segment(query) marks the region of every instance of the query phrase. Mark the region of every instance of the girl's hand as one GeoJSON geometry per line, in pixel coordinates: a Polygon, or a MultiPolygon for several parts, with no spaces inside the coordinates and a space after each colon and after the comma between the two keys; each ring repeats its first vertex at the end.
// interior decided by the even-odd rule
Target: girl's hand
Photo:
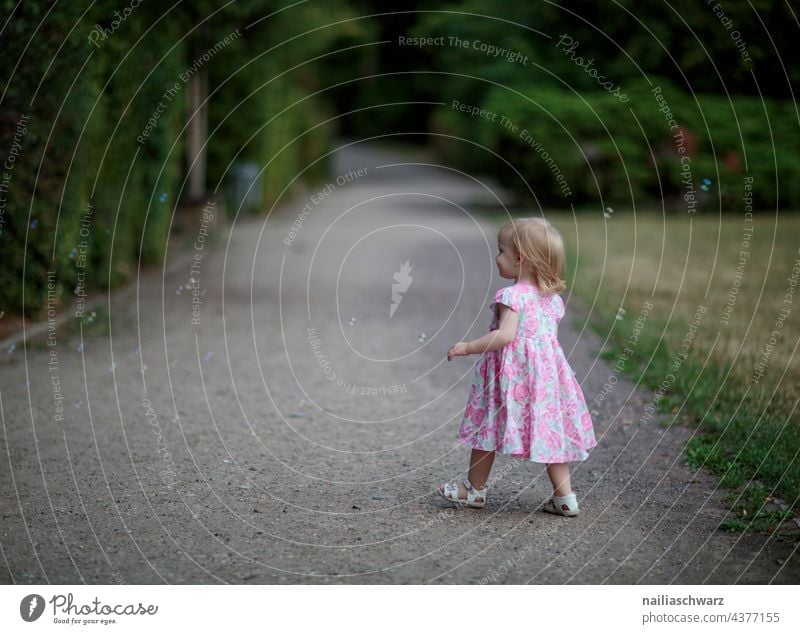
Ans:
{"type": "Polygon", "coordinates": [[[447,356],[448,361],[452,361],[452,359],[458,356],[466,356],[470,354],[467,347],[467,343],[462,341],[457,343],[449,349],[447,356]]]}

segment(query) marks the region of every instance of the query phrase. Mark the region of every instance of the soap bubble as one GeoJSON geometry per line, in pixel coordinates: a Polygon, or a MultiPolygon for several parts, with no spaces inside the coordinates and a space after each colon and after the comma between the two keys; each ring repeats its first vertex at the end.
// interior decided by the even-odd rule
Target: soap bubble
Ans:
{"type": "Polygon", "coordinates": [[[119,365],[115,362],[112,362],[112,363],[108,370],[109,372],[113,372],[118,366],[119,365]]]}
{"type": "Polygon", "coordinates": [[[207,352],[206,352],[203,358],[203,362],[207,362],[212,358],[214,353],[211,351],[207,352]]]}
{"type": "Polygon", "coordinates": [[[81,352],[83,351],[84,347],[84,346],[83,342],[80,342],[76,348],[76,351],[81,352]]]}
{"type": "Polygon", "coordinates": [[[352,326],[353,325],[357,323],[357,319],[355,316],[351,316],[348,323],[352,326]]]}
{"type": "Polygon", "coordinates": [[[604,213],[603,211],[604,218],[609,219],[614,212],[612,208],[610,207],[606,207],[604,213]]]}
{"type": "Polygon", "coordinates": [[[712,181],[708,178],[704,178],[701,182],[700,188],[704,191],[708,191],[710,190],[712,185],[712,181]]]}
{"type": "Polygon", "coordinates": [[[161,202],[165,202],[167,200],[167,196],[168,197],[166,192],[165,192],[160,195],[159,199],[161,202]]]}
{"type": "Polygon", "coordinates": [[[13,343],[9,345],[7,349],[7,354],[11,354],[15,351],[16,345],[13,343]]]}
{"type": "Polygon", "coordinates": [[[427,335],[424,333],[420,333],[418,337],[418,342],[423,343],[427,339],[427,335]]]}
{"type": "Polygon", "coordinates": [[[622,320],[626,312],[623,308],[620,307],[617,312],[616,319],[618,320],[622,320]]]}
{"type": "Polygon", "coordinates": [[[30,223],[30,227],[33,229],[37,228],[38,224],[38,219],[34,218],[33,218],[30,223]]]}
{"type": "Polygon", "coordinates": [[[73,248],[70,253],[69,256],[70,259],[73,259],[75,256],[76,258],[77,253],[76,249],[73,248]]]}

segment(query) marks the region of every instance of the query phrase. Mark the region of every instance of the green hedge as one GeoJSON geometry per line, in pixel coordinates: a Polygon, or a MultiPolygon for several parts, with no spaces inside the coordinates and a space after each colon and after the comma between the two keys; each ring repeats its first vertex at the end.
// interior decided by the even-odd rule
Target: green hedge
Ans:
{"type": "MultiPolygon", "coordinates": [[[[212,97],[209,110],[209,132],[214,131],[208,147],[209,184],[214,187],[228,179],[232,160],[253,162],[263,169],[261,176],[263,207],[268,210],[298,173],[316,161],[303,175],[304,180],[319,180],[328,175],[330,161],[321,158],[328,152],[339,129],[338,121],[317,125],[333,117],[333,109],[328,105],[333,98],[325,89],[352,76],[355,60],[371,51],[350,50],[354,45],[374,39],[374,30],[366,21],[355,19],[356,14],[346,3],[312,4],[301,5],[276,14],[268,21],[262,21],[221,55],[211,70],[211,85],[224,87],[212,97]]],[[[283,194],[285,200],[290,190],[283,194]]]]}
{"type": "MultiPolygon", "coordinates": [[[[88,293],[128,280],[140,264],[160,263],[165,252],[171,218],[184,175],[186,81],[183,77],[203,54],[209,77],[209,134],[207,188],[224,184],[232,160],[250,160],[267,167],[262,180],[267,206],[301,170],[328,151],[336,125],[313,126],[332,116],[322,97],[303,98],[325,86],[338,60],[336,55],[313,62],[264,86],[265,81],[301,61],[366,40],[369,31],[357,22],[337,22],[354,15],[347,4],[300,6],[288,10],[277,0],[231,3],[201,0],[170,10],[146,2],[130,9],[110,0],[95,2],[85,15],[80,3],[0,0],[0,7],[10,17],[0,50],[3,97],[0,112],[0,172],[3,176],[0,213],[0,311],[40,315],[47,301],[47,271],[55,271],[57,299],[69,303],[77,287],[88,293]],[[218,42],[238,28],[242,34],[221,48],[218,42]],[[90,205],[93,212],[83,234],[81,223],[90,205]],[[157,120],[144,140],[140,139],[154,116],[157,120]],[[13,170],[1,167],[14,158],[13,170]],[[262,125],[289,106],[267,126],[262,125]]],[[[304,176],[320,178],[328,166],[322,160],[304,176]]]]}
{"type": "MultiPolygon", "coordinates": [[[[165,22],[137,42],[148,24],[146,11],[129,16],[112,34],[91,44],[89,38],[94,28],[111,29],[116,3],[99,2],[81,19],[83,10],[66,2],[51,11],[49,2],[27,2],[18,4],[0,54],[4,71],[9,74],[19,60],[20,64],[13,76],[5,75],[0,132],[0,162],[5,163],[13,145],[16,123],[23,114],[31,114],[23,145],[11,172],[3,215],[4,224],[0,240],[3,265],[0,269],[0,306],[7,312],[39,313],[47,302],[47,271],[55,271],[57,301],[70,301],[79,283],[79,273],[85,274],[82,287],[86,293],[129,279],[141,260],[146,263],[161,261],[165,248],[170,205],[174,203],[181,148],[169,152],[177,137],[177,122],[182,113],[182,99],[169,104],[147,142],[141,146],[136,141],[166,88],[174,83],[184,64],[181,45],[168,52],[179,38],[175,25],[165,22]],[[81,223],[90,204],[93,209],[87,233],[81,234],[81,223]]],[[[3,8],[11,10],[13,2],[2,1],[3,8]]]]}
{"type": "MultiPolygon", "coordinates": [[[[65,100],[75,77],[75,71],[83,65],[88,51],[86,40],[75,37],[62,42],[63,36],[80,17],[79,7],[67,6],[42,22],[36,37],[31,37],[51,3],[31,1],[17,4],[12,24],[8,25],[0,50],[1,88],[5,92],[0,109],[0,169],[5,187],[0,228],[0,251],[2,258],[0,269],[0,308],[7,313],[36,310],[46,301],[47,271],[54,270],[59,277],[63,272],[69,252],[65,255],[66,244],[57,239],[53,256],[54,234],[57,222],[60,235],[71,236],[79,213],[79,189],[66,179],[86,110],[91,98],[86,89],[86,80],[79,79],[65,100]],[[29,116],[24,134],[18,124],[25,116],[29,116]],[[21,148],[15,148],[15,135],[21,148]],[[13,169],[7,168],[13,159],[13,169]]],[[[9,16],[16,2],[1,0],[2,12],[9,16]]]]}
{"type": "MultiPolygon", "coordinates": [[[[651,78],[653,86],[641,82],[625,90],[630,102],[624,103],[610,94],[596,91],[581,95],[561,89],[532,86],[518,88],[519,94],[497,86],[488,91],[480,106],[497,115],[493,122],[452,109],[450,102],[434,114],[433,128],[439,132],[463,137],[486,146],[513,164],[529,183],[540,202],[560,206],[595,203],[601,198],[609,204],[650,205],[663,194],[672,208],[690,209],[681,165],[688,165],[696,202],[695,211],[718,209],[720,195],[723,208],[741,209],[745,175],[753,176],[753,204],[755,208],[800,207],[800,160],[795,149],[800,146],[800,134],[792,102],[738,96],[729,101],[727,97],[687,94],[666,80],[651,78]],[[695,136],[697,146],[689,162],[682,163],[666,113],[661,111],[666,102],[676,123],[695,136]],[[569,185],[569,196],[554,177],[553,164],[542,159],[545,151],[569,185]],[[522,136],[522,129],[541,144],[540,152],[522,136]],[[520,128],[516,132],[501,124],[503,115],[520,128]],[[660,86],[664,102],[658,101],[651,88],[660,86]],[[710,191],[701,190],[703,178],[711,181],[710,191]]],[[[474,149],[465,153],[463,142],[444,141],[439,143],[446,157],[472,169],[482,166],[524,193],[527,186],[499,160],[488,159],[489,153],[474,149]]]]}
{"type": "MultiPolygon", "coordinates": [[[[213,188],[228,181],[232,162],[253,162],[261,168],[262,207],[269,208],[283,189],[287,186],[305,164],[308,153],[304,149],[306,137],[292,140],[319,120],[314,111],[310,112],[303,104],[291,105],[301,99],[302,94],[290,79],[283,77],[266,84],[268,80],[280,74],[279,66],[263,56],[239,73],[235,67],[228,71],[225,65],[219,64],[214,71],[222,77],[231,77],[211,102],[209,116],[211,130],[215,130],[209,144],[209,180],[213,188]]],[[[236,209],[231,206],[230,210],[236,214],[236,209]]],[[[323,128],[317,134],[327,131],[323,128]]]]}
{"type": "Polygon", "coordinates": [[[169,22],[152,31],[136,44],[146,27],[139,21],[132,21],[123,32],[108,39],[104,44],[91,73],[91,93],[97,100],[93,110],[85,116],[87,130],[79,149],[84,159],[83,170],[74,174],[81,184],[81,210],[91,204],[94,209],[91,230],[91,246],[86,268],[88,286],[98,288],[117,284],[131,277],[141,262],[145,264],[160,261],[165,250],[169,218],[175,201],[176,183],[182,147],[179,143],[170,151],[177,138],[178,126],[184,111],[183,92],[171,99],[164,99],[165,91],[176,83],[185,66],[183,46],[172,47],[179,38],[177,30],[169,22]],[[137,141],[162,99],[166,107],[143,143],[137,141]]]}

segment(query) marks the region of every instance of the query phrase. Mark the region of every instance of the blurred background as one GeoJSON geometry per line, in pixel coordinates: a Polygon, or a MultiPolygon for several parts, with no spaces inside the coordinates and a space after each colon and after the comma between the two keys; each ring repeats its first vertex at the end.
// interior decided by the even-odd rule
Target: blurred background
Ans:
{"type": "Polygon", "coordinates": [[[379,136],[392,143],[432,147],[448,165],[493,176],[517,191],[526,205],[596,210],[610,204],[657,212],[695,211],[714,215],[742,208],[744,175],[754,178],[752,207],[762,213],[791,212],[800,206],[800,127],[793,89],[800,73],[793,44],[799,30],[791,3],[760,0],[640,6],[622,0],[612,10],[590,2],[505,4],[500,11],[482,1],[286,3],[272,1],[124,3],[103,1],[83,4],[3,0],[2,95],[0,157],[5,165],[0,301],[7,315],[41,308],[44,272],[54,260],[62,294],[73,288],[80,219],[91,203],[98,225],[91,235],[87,287],[97,288],[127,280],[138,264],[158,263],[163,257],[177,204],[187,214],[209,195],[226,195],[229,213],[264,213],[288,187],[325,178],[337,138],[379,136]],[[454,102],[495,114],[495,120],[451,107],[454,102]],[[691,191],[687,194],[685,155],[691,158],[691,191]],[[28,285],[24,303],[21,289],[23,261],[28,285]],[[407,44],[413,38],[428,38],[434,44],[407,44]],[[114,229],[114,258],[106,233],[114,229]]]}

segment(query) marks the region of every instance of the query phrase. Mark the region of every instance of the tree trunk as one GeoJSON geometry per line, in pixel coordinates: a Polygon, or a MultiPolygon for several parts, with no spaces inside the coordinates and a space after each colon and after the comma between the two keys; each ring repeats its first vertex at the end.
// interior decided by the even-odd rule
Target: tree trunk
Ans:
{"type": "MultiPolygon", "coordinates": [[[[205,196],[206,166],[206,146],[208,122],[208,74],[206,65],[202,65],[189,79],[187,89],[187,118],[189,122],[187,145],[187,165],[188,197],[192,200],[200,200],[205,196]]],[[[206,28],[201,27],[198,31],[197,46],[193,47],[196,54],[192,64],[207,50],[208,33],[206,28]]]]}

